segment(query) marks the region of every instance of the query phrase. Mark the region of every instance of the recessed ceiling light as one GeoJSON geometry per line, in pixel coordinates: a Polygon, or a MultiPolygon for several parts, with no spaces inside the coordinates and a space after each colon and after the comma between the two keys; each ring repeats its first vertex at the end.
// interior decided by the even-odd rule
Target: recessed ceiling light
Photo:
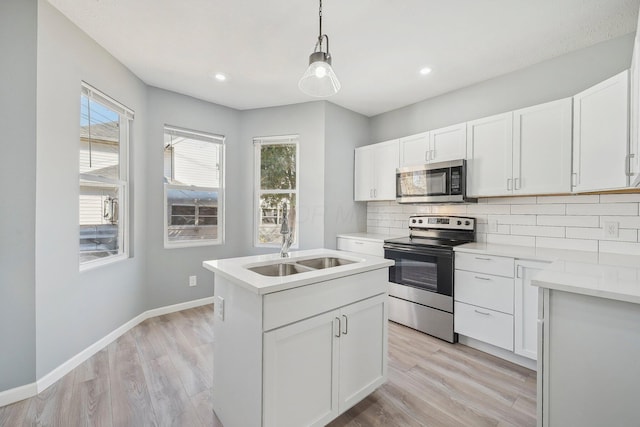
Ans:
{"type": "Polygon", "coordinates": [[[210,72],[209,75],[211,78],[217,80],[215,81],[223,82],[227,80],[228,79],[227,75],[221,72],[210,72]]]}
{"type": "Polygon", "coordinates": [[[431,73],[432,69],[428,67],[423,67],[425,68],[420,69],[420,71],[419,71],[421,75],[427,75],[431,73]]]}

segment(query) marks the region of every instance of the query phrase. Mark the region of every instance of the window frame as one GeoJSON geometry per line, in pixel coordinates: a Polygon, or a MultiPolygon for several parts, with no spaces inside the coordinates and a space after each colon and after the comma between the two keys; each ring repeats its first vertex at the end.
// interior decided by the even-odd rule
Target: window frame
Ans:
{"type": "MultiPolygon", "coordinates": [[[[78,172],[78,265],[81,272],[130,258],[130,220],[129,213],[130,209],[129,186],[129,161],[132,124],[135,116],[134,111],[82,80],[80,95],[100,104],[118,114],[119,122],[118,179],[112,179],[96,175],[78,172]],[[81,260],[80,253],[80,190],[83,180],[118,190],[118,253],[116,254],[83,262],[81,260]]],[[[78,154],[78,168],[80,168],[80,148],[78,154]]],[[[80,118],[82,113],[80,110],[80,118]]]]}
{"type": "MultiPolygon", "coordinates": [[[[169,182],[165,182],[163,186],[163,240],[165,249],[174,249],[194,247],[213,246],[223,245],[225,241],[225,195],[226,137],[222,135],[178,127],[166,124],[163,127],[163,139],[168,131],[201,141],[208,142],[219,145],[219,187],[212,187],[178,184],[169,182]],[[193,191],[218,192],[217,221],[216,225],[218,234],[216,239],[204,239],[177,241],[169,241],[169,218],[168,193],[172,189],[183,189],[193,191]]],[[[196,220],[198,216],[198,209],[196,206],[196,220]]],[[[187,225],[175,227],[191,227],[187,225]]],[[[170,174],[174,175],[173,168],[170,174]]]]}
{"type": "Polygon", "coordinates": [[[291,246],[292,249],[298,249],[300,240],[299,226],[300,200],[300,175],[299,171],[300,167],[300,152],[299,135],[293,134],[291,135],[260,137],[253,138],[254,150],[254,208],[253,231],[253,246],[259,248],[280,248],[282,243],[263,243],[259,242],[261,213],[260,200],[262,194],[295,194],[296,202],[296,212],[294,224],[290,224],[290,228],[294,233],[294,242],[291,246]],[[261,190],[261,147],[265,145],[295,145],[296,149],[296,189],[277,190],[273,189],[269,190],[261,190]]]}

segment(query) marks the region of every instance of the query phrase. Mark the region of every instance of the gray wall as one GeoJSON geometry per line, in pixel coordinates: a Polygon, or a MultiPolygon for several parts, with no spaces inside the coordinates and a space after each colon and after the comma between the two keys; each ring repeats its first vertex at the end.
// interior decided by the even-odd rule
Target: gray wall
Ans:
{"type": "Polygon", "coordinates": [[[299,134],[299,198],[298,203],[299,235],[299,249],[321,248],[324,243],[324,208],[325,190],[324,186],[325,142],[325,113],[324,102],[311,102],[301,104],[243,111],[241,117],[241,126],[239,146],[240,156],[243,162],[239,191],[241,192],[243,209],[233,214],[240,217],[246,228],[241,236],[243,247],[247,248],[247,253],[265,253],[277,251],[273,248],[253,248],[253,201],[254,165],[253,138],[258,137],[299,134]]]}
{"type": "Polygon", "coordinates": [[[38,1],[37,99],[37,146],[35,266],[36,280],[36,377],[41,377],[145,310],[145,224],[147,220],[145,170],[147,166],[145,144],[146,86],[127,69],[69,21],[46,1],[38,1]],[[82,79],[136,111],[130,147],[130,218],[131,258],[79,273],[78,230],[79,98],[82,79]]]}
{"type": "Polygon", "coordinates": [[[325,145],[324,186],[325,192],[324,219],[324,247],[336,249],[336,234],[366,230],[366,203],[360,202],[354,202],[354,189],[353,185],[354,167],[354,149],[359,146],[370,144],[369,129],[369,121],[367,117],[330,103],[325,102],[325,145]]]}
{"type": "Polygon", "coordinates": [[[30,383],[35,380],[35,227],[36,151],[36,52],[37,0],[3,0],[0,4],[0,53],[2,60],[0,71],[0,121],[3,132],[1,143],[2,151],[0,158],[0,279],[0,391],[30,383]]]}
{"type": "Polygon", "coordinates": [[[213,296],[213,275],[202,267],[202,261],[217,258],[227,258],[245,253],[245,243],[242,238],[245,226],[239,214],[252,206],[246,198],[247,191],[241,187],[244,175],[252,171],[249,160],[241,156],[241,142],[238,138],[240,113],[230,108],[209,103],[184,95],[156,88],[148,87],[147,128],[145,134],[145,153],[147,160],[146,177],[148,184],[145,202],[148,212],[146,220],[147,256],[147,309],[213,296]],[[163,184],[163,127],[166,124],[225,136],[225,198],[224,202],[225,240],[224,245],[164,249],[163,184]],[[198,284],[195,288],[187,286],[189,275],[197,275],[198,284]]]}
{"type": "Polygon", "coordinates": [[[634,33],[546,61],[536,65],[389,112],[371,118],[372,143],[409,135],[545,102],[571,96],[630,67],[634,33]]]}

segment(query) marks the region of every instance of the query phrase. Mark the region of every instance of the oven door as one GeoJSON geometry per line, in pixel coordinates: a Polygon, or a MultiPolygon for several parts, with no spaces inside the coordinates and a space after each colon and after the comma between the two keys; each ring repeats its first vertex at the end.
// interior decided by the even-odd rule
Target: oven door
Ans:
{"type": "Polygon", "coordinates": [[[393,283],[408,286],[422,290],[432,292],[451,297],[453,296],[453,252],[449,249],[437,249],[397,246],[390,244],[385,244],[385,258],[395,260],[395,265],[389,268],[389,281],[393,283]]]}

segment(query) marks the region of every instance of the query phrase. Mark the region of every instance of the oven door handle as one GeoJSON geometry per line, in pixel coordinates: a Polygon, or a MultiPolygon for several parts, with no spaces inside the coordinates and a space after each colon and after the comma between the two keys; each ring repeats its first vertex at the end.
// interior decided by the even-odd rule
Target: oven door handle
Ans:
{"type": "Polygon", "coordinates": [[[396,252],[404,254],[425,255],[429,255],[439,257],[448,257],[453,258],[452,254],[453,252],[447,249],[436,249],[418,248],[396,247],[398,246],[384,245],[385,255],[386,259],[386,252],[396,252]]]}

